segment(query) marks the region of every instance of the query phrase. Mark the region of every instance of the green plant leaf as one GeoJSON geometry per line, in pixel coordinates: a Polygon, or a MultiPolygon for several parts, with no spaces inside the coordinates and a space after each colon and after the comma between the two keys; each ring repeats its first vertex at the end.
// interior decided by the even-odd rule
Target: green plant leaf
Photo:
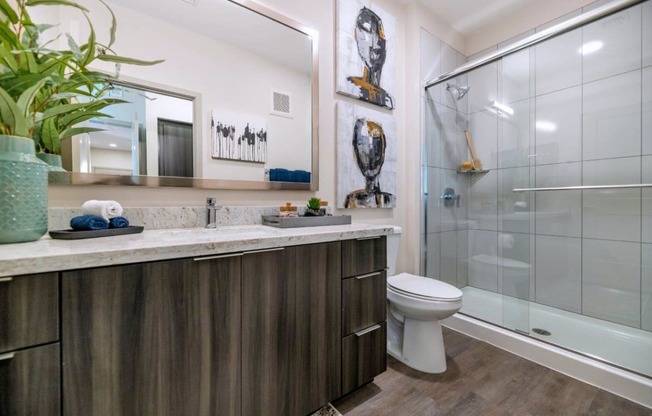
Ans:
{"type": "Polygon", "coordinates": [[[106,130],[101,128],[81,127],[72,127],[74,128],[69,128],[63,131],[60,136],[60,139],[64,139],[70,137],[81,134],[88,133],[103,131],[105,131],[106,130]]]}
{"type": "Polygon", "coordinates": [[[114,117],[106,113],[96,112],[91,112],[85,111],[83,112],[77,112],[63,117],[60,122],[60,126],[64,129],[67,129],[74,126],[79,123],[94,118],[112,118],[114,117]]]}
{"type": "Polygon", "coordinates": [[[49,119],[44,121],[42,126],[41,133],[41,140],[45,148],[54,154],[60,154],[60,138],[59,133],[57,129],[55,119],[49,119]]]}
{"type": "Polygon", "coordinates": [[[88,9],[78,4],[71,1],[65,0],[28,0],[25,5],[30,7],[40,5],[52,5],[56,6],[58,5],[74,7],[81,10],[85,12],[89,12],[88,9]]]}
{"type": "Polygon", "coordinates": [[[13,99],[4,89],[0,88],[0,115],[2,118],[2,123],[8,126],[11,131],[11,134],[24,137],[30,137],[28,124],[27,120],[16,103],[15,103],[13,99]]]}
{"type": "Polygon", "coordinates": [[[43,78],[35,84],[29,88],[24,91],[20,96],[16,104],[25,117],[28,118],[30,113],[30,108],[39,92],[44,86],[48,80],[48,78],[43,78]]]}
{"type": "Polygon", "coordinates": [[[18,16],[14,9],[10,6],[6,0],[0,0],[0,12],[6,16],[12,24],[15,24],[19,21],[18,16]]]}
{"type": "Polygon", "coordinates": [[[79,61],[81,61],[85,58],[79,46],[74,39],[69,33],[65,33],[68,40],[68,45],[75,58],[79,61]]]}
{"type": "Polygon", "coordinates": [[[99,0],[108,10],[111,14],[112,22],[110,30],[110,40],[108,46],[109,48],[114,44],[115,40],[115,36],[117,28],[117,21],[115,15],[113,11],[104,0],[99,0]]]}
{"type": "Polygon", "coordinates": [[[68,104],[60,105],[50,108],[43,112],[42,120],[45,120],[60,115],[78,111],[84,109],[88,107],[90,103],[74,103],[68,104]]]}
{"type": "Polygon", "coordinates": [[[102,61],[115,63],[122,64],[129,64],[134,65],[149,66],[159,64],[166,60],[160,60],[148,61],[131,58],[113,55],[105,54],[101,54],[96,57],[102,61]]]}
{"type": "Polygon", "coordinates": [[[15,56],[4,48],[0,47],[0,57],[4,63],[11,71],[16,72],[18,68],[16,63],[15,56]]]}

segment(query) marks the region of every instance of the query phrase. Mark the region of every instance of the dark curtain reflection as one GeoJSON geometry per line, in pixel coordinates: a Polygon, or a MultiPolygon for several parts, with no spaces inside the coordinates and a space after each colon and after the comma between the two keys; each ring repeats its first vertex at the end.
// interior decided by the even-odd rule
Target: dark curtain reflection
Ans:
{"type": "Polygon", "coordinates": [[[159,171],[159,176],[193,177],[193,127],[191,123],[186,123],[162,119],[158,119],[159,171]]]}

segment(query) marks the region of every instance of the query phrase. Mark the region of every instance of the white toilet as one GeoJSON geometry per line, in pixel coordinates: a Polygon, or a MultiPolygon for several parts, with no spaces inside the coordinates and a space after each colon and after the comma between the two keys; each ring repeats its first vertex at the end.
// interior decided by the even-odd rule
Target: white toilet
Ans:
{"type": "Polygon", "coordinates": [[[388,269],[387,287],[388,309],[387,308],[388,353],[405,364],[417,370],[429,373],[443,373],[446,369],[446,360],[440,321],[455,314],[462,306],[462,292],[457,288],[442,281],[404,273],[394,275],[398,252],[401,229],[395,226],[394,234],[387,237],[388,269]]]}

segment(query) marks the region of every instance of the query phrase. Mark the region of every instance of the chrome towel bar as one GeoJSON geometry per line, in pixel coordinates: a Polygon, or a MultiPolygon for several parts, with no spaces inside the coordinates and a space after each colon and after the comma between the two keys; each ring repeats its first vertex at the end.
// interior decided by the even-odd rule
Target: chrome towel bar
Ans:
{"type": "Polygon", "coordinates": [[[557,187],[526,188],[516,188],[511,191],[517,193],[524,192],[551,191],[578,190],[595,190],[624,189],[647,188],[652,188],[652,184],[624,184],[622,185],[595,185],[579,186],[557,187]]]}

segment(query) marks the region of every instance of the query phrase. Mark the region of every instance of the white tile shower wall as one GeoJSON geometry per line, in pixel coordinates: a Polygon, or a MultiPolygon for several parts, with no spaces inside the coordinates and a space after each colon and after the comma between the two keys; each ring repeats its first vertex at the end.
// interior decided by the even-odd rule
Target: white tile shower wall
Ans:
{"type": "MultiPolygon", "coordinates": [[[[534,193],[535,203],[535,225],[537,234],[574,237],[581,237],[582,215],[582,196],[581,191],[549,191],[534,193]]],[[[536,167],[536,187],[557,187],[572,186],[580,184],[582,178],[580,161],[566,164],[541,165],[536,167]]]]}
{"type": "Polygon", "coordinates": [[[531,179],[531,167],[522,167],[520,168],[511,168],[501,169],[497,170],[498,180],[498,230],[505,232],[530,233],[533,219],[531,203],[533,202],[534,197],[531,192],[517,193],[511,191],[516,188],[528,188],[534,185],[533,174],[531,179]]]}
{"type": "Polygon", "coordinates": [[[498,215],[497,188],[498,184],[497,179],[497,171],[495,170],[486,173],[478,174],[474,174],[470,179],[468,214],[469,221],[468,228],[480,230],[498,230],[498,215]]]}
{"type": "MultiPolygon", "coordinates": [[[[646,188],[642,190],[642,225],[641,230],[642,234],[641,237],[643,243],[652,243],[652,188],[646,188]]],[[[644,156],[642,159],[642,183],[652,183],[652,156],[644,156]]]]}
{"type": "Polygon", "coordinates": [[[494,231],[474,230],[468,230],[469,257],[468,281],[469,285],[475,287],[495,292],[498,292],[498,233],[494,231]]]}
{"type": "Polygon", "coordinates": [[[582,242],[580,238],[561,237],[536,235],[536,247],[535,272],[536,276],[535,287],[535,298],[536,302],[574,312],[581,313],[581,292],[582,242]]]}
{"type": "Polygon", "coordinates": [[[576,30],[539,44],[535,46],[536,60],[536,95],[539,95],[578,85],[582,83],[582,61],[581,56],[578,52],[582,44],[582,32],[576,30]]]}
{"type": "MultiPolygon", "coordinates": [[[[480,158],[493,170],[488,174],[470,176],[468,205],[469,231],[457,231],[457,285],[464,285],[463,266],[467,266],[468,284],[523,299],[529,298],[540,303],[652,331],[652,189],[607,191],[572,191],[513,193],[512,188],[603,184],[652,183],[652,0],[640,5],[504,58],[499,62],[468,72],[470,91],[468,95],[469,130],[479,148],[480,158]],[[512,116],[497,115],[497,134],[485,115],[493,99],[507,105],[515,112],[512,116]],[[469,245],[465,254],[460,246],[460,233],[466,233],[469,245]],[[596,45],[594,53],[581,53],[596,45]]],[[[447,164],[448,154],[443,150],[436,156],[440,167],[454,167],[458,160],[447,164]]],[[[580,9],[535,30],[540,31],[554,24],[580,14],[580,9]]],[[[473,59],[497,49],[492,47],[471,57],[473,59]]],[[[595,7],[610,0],[603,0],[590,6],[595,7]]]]}
{"type": "Polygon", "coordinates": [[[615,14],[585,26],[582,28],[584,50],[583,57],[583,82],[588,82],[641,68],[641,15],[641,6],[638,5],[615,14]]]}
{"type": "Polygon", "coordinates": [[[536,97],[535,148],[536,164],[562,163],[581,160],[582,148],[582,86],[576,86],[536,97]]]}
{"type": "Polygon", "coordinates": [[[652,244],[642,244],[642,249],[641,253],[642,261],[642,282],[641,286],[642,290],[641,303],[641,328],[652,331],[652,244]]]}
{"type": "Polygon", "coordinates": [[[441,250],[439,279],[445,282],[455,286],[457,285],[457,231],[452,231],[448,232],[444,232],[440,234],[440,246],[441,250]]]}
{"type": "Polygon", "coordinates": [[[534,99],[527,99],[516,102],[508,103],[514,114],[509,117],[498,117],[498,168],[525,167],[529,166],[533,159],[530,150],[533,146],[534,132],[533,111],[534,99]]]}
{"type": "Polygon", "coordinates": [[[642,4],[642,66],[645,67],[652,65],[652,2],[648,1],[642,4]]]}
{"type": "Polygon", "coordinates": [[[648,67],[642,69],[642,147],[642,154],[647,155],[652,154],[652,67],[648,67]]]}
{"type": "MultiPolygon", "coordinates": [[[[583,229],[583,237],[588,238],[641,242],[641,189],[620,189],[618,190],[589,190],[583,191],[583,207],[582,211],[583,229]]],[[[590,161],[583,162],[583,185],[610,185],[639,183],[641,178],[641,157],[636,157],[590,161]]]]}
{"type": "Polygon", "coordinates": [[[582,296],[582,314],[635,327],[640,327],[641,283],[641,257],[640,244],[624,242],[585,239],[583,243],[582,296]]]}
{"type": "Polygon", "coordinates": [[[584,84],[583,89],[583,159],[588,160],[632,156],[639,156],[641,152],[641,74],[640,70],[626,73],[584,84]]]}

